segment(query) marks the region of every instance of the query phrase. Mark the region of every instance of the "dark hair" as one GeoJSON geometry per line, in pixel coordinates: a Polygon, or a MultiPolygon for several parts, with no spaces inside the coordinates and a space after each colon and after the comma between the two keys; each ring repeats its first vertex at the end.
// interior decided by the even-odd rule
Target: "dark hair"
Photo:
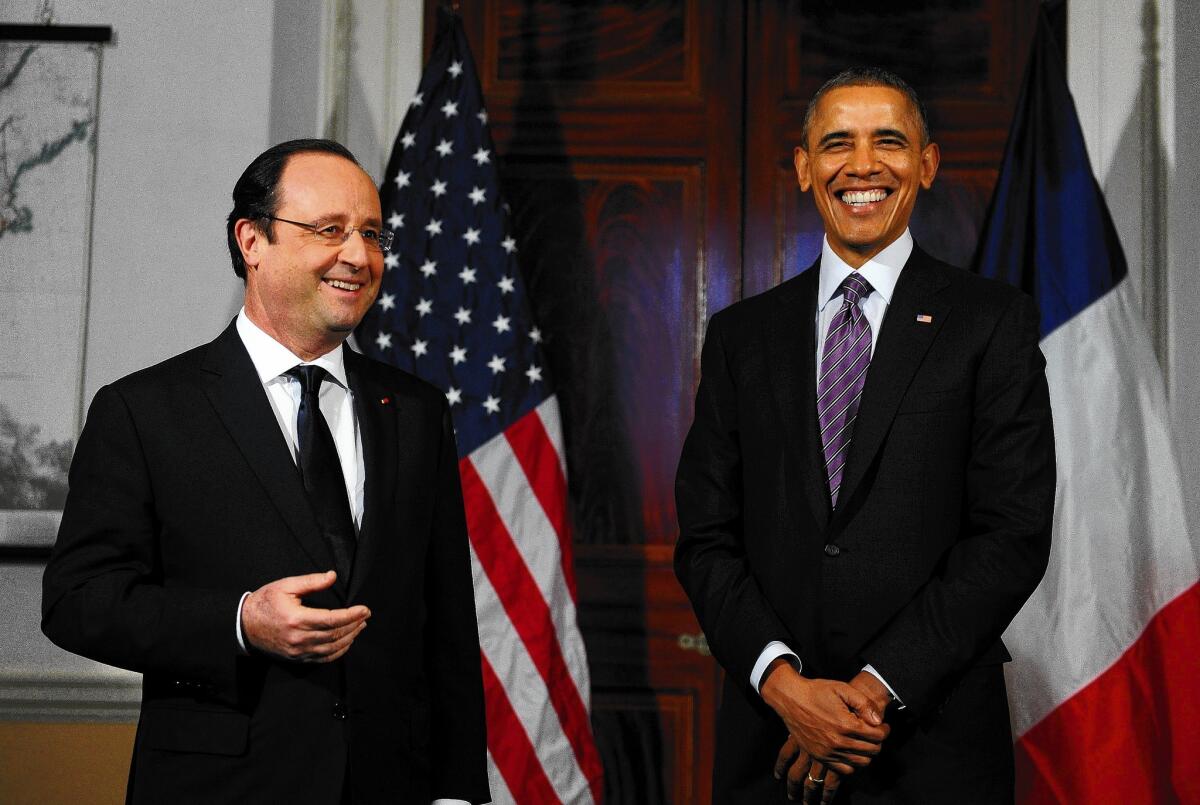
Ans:
{"type": "Polygon", "coordinates": [[[842,71],[824,83],[811,98],[805,110],[802,126],[802,147],[808,148],[808,135],[817,104],[826,94],[835,89],[844,87],[863,86],[889,87],[902,93],[908,100],[916,115],[920,130],[922,148],[930,142],[930,136],[925,106],[911,85],[894,73],[883,68],[863,66],[856,66],[842,71]]]}
{"type": "Polygon", "coordinates": [[[227,240],[234,272],[241,280],[246,278],[246,266],[235,233],[235,223],[241,219],[251,219],[271,243],[272,234],[270,217],[278,211],[279,201],[278,185],[288,159],[295,154],[310,152],[326,153],[342,157],[361,167],[360,163],[346,147],[332,140],[314,138],[290,140],[271,147],[254,159],[238,179],[232,192],[233,208],[227,219],[227,240]]]}

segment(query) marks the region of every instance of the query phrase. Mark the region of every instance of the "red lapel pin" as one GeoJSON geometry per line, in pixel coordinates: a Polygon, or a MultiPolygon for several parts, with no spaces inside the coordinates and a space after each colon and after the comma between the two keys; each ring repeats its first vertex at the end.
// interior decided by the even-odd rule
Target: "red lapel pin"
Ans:
{"type": "Polygon", "coordinates": [[[384,397],[380,399],[380,404],[385,406],[389,404],[391,402],[391,398],[389,397],[384,397]]]}

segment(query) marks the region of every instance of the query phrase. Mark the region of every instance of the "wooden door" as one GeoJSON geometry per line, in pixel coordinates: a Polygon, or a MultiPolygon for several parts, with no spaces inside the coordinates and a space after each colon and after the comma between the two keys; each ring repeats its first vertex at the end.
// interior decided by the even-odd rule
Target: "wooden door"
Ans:
{"type": "MultiPolygon", "coordinates": [[[[562,404],[580,596],[579,616],[592,667],[594,728],[605,770],[607,803],[708,803],[720,674],[670,566],[676,534],[673,475],[691,415],[704,325],[711,314],[747,294],[763,291],[806,267],[819,249],[821,227],[811,203],[795,187],[790,158],[808,95],[838,69],[865,58],[906,75],[926,97],[945,160],[935,190],[918,204],[913,233],[932,253],[962,264],[969,258],[995,177],[1036,10],[1036,0],[1013,4],[996,0],[946,0],[916,4],[744,0],[712,4],[695,0],[462,0],[459,10],[476,60],[530,293],[562,404]]],[[[426,3],[427,28],[431,34],[435,4],[426,3]]]]}

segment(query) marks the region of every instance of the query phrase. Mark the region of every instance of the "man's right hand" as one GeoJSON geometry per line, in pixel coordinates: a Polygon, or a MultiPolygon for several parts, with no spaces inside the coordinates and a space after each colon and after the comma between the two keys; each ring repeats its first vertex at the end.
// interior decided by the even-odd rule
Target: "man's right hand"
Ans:
{"type": "Polygon", "coordinates": [[[760,686],[762,698],[781,718],[798,745],[811,757],[844,776],[853,773],[854,769],[865,767],[877,753],[890,728],[867,696],[848,684],[832,680],[803,678],[789,663],[782,662],[769,669],[760,686]]]}
{"type": "Polygon", "coordinates": [[[259,650],[291,660],[306,662],[330,662],[342,656],[365,626],[371,613],[367,607],[359,605],[333,610],[305,607],[301,601],[304,596],[331,587],[337,579],[334,570],[321,573],[283,578],[262,586],[245,599],[241,613],[243,633],[249,643],[259,650]]]}

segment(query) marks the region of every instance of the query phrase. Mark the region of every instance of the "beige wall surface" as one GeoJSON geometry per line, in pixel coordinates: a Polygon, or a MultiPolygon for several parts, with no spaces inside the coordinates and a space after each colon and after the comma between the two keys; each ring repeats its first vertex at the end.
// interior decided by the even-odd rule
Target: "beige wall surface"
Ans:
{"type": "Polygon", "coordinates": [[[7,805],[105,805],[123,803],[135,727],[131,724],[101,724],[0,722],[0,803],[7,805]]]}

